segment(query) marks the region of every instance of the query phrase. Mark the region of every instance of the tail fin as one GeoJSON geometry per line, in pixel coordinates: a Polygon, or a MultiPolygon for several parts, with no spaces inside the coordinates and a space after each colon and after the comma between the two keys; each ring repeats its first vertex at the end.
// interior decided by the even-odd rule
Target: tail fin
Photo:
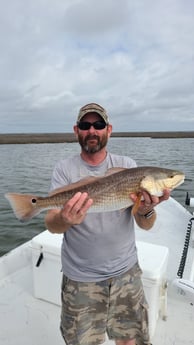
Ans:
{"type": "Polygon", "coordinates": [[[8,199],[16,217],[17,218],[22,222],[28,221],[32,218],[37,215],[41,212],[41,209],[37,207],[36,203],[37,197],[33,195],[26,194],[8,193],[4,196],[8,199]]]}

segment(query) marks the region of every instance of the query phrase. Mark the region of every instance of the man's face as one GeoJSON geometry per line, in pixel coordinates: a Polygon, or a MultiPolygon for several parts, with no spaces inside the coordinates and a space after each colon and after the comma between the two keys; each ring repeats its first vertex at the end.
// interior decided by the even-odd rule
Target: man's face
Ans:
{"type": "MultiPolygon", "coordinates": [[[[85,130],[79,129],[78,126],[75,126],[74,129],[77,135],[79,143],[83,151],[87,152],[88,153],[94,153],[98,152],[106,146],[107,144],[108,139],[111,133],[111,127],[110,125],[106,125],[104,129],[95,129],[92,125],[89,129],[85,130]]],[[[93,123],[97,121],[103,121],[103,120],[99,114],[95,113],[88,113],[82,118],[81,122],[88,122],[93,123]]]]}

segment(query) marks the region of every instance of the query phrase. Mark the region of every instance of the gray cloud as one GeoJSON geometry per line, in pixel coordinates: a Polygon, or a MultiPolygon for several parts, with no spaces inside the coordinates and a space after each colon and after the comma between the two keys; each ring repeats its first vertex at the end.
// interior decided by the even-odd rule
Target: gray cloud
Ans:
{"type": "Polygon", "coordinates": [[[193,36],[194,26],[194,2],[178,0],[141,1],[123,0],[119,2],[114,0],[98,1],[76,0],[56,1],[52,0],[27,2],[23,0],[0,0],[1,5],[0,20],[0,44],[1,48],[0,63],[0,132],[28,132],[71,131],[79,107],[91,101],[99,102],[109,110],[115,130],[174,130],[178,129],[189,130],[194,127],[194,40],[193,36]]]}

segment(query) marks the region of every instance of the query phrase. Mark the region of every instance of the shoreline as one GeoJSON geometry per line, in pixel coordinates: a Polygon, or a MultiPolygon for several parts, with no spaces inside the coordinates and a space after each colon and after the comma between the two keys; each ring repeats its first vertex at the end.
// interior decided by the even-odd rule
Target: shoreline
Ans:
{"type": "MultiPolygon", "coordinates": [[[[22,144],[43,143],[67,143],[78,142],[74,134],[75,133],[9,133],[7,134],[0,134],[0,144],[22,144]]],[[[194,138],[194,131],[170,131],[168,132],[116,132],[112,133],[111,137],[113,138],[139,137],[160,138],[160,139],[164,138],[194,138]]]]}

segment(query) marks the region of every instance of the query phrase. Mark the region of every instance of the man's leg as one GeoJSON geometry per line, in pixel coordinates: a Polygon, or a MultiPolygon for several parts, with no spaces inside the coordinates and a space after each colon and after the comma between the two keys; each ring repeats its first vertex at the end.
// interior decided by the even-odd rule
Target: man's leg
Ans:
{"type": "Polygon", "coordinates": [[[64,276],[63,275],[62,291],[61,326],[61,332],[66,345],[83,345],[87,344],[92,345],[97,345],[101,344],[105,341],[105,337],[109,299],[109,288],[106,281],[93,283],[81,282],[73,281],[64,276]]]}
{"type": "Polygon", "coordinates": [[[116,345],[134,345],[137,343],[138,345],[149,344],[148,308],[143,289],[143,285],[141,279],[142,272],[138,264],[135,264],[129,271],[119,276],[112,279],[110,286],[110,297],[108,318],[107,327],[107,332],[110,339],[114,340],[116,345]]]}

